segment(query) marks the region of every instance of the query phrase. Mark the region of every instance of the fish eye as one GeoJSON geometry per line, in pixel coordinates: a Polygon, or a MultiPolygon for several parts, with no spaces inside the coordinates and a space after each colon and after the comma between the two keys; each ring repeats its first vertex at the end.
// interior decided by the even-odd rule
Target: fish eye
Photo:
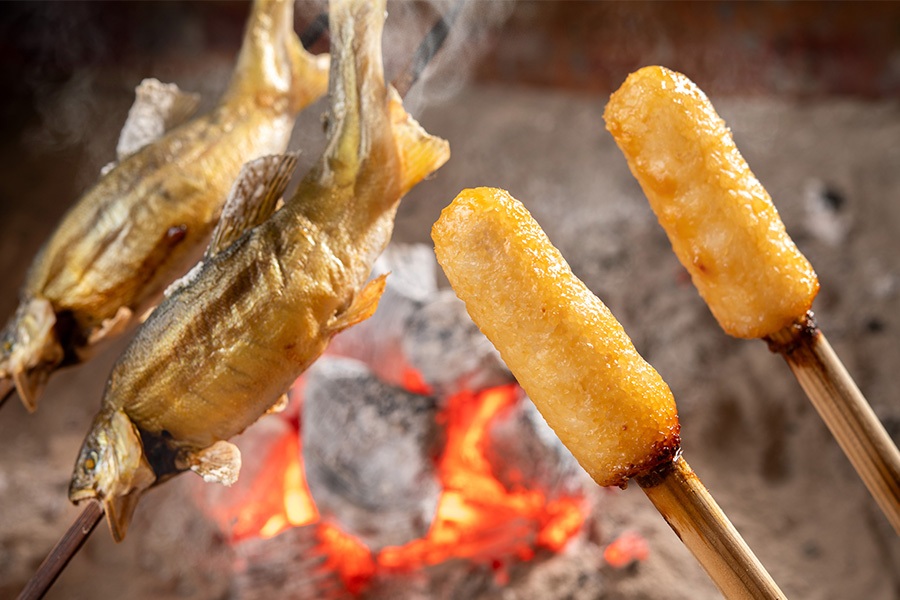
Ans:
{"type": "Polygon", "coordinates": [[[84,464],[85,470],[88,471],[92,470],[95,468],[98,457],[96,451],[90,451],[89,455],[84,464]]]}

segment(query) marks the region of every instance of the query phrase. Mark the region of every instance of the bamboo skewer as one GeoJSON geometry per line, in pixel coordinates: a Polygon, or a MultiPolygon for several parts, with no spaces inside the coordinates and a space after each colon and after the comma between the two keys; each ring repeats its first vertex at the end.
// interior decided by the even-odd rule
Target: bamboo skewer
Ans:
{"type": "Polygon", "coordinates": [[[91,501],[73,523],[40,566],[18,597],[18,600],[35,600],[43,597],[75,554],[82,546],[99,522],[103,514],[103,509],[97,501],[91,501]]]}
{"type": "Polygon", "coordinates": [[[409,90],[416,82],[432,59],[443,44],[458,16],[466,0],[457,0],[447,13],[439,19],[426,35],[403,70],[392,80],[392,84],[401,96],[405,97],[409,90]]]}
{"type": "Polygon", "coordinates": [[[635,480],[724,596],[732,600],[755,600],[784,599],[785,596],[680,453],[675,459],[647,473],[636,476],[635,480]]]}
{"type": "Polygon", "coordinates": [[[462,191],[444,211],[432,231],[437,257],[456,294],[463,300],[472,319],[491,342],[551,428],[594,481],[601,486],[622,486],[634,478],[725,597],[731,600],[784,600],[783,594],[680,454],[680,427],[673,395],[661,377],[636,351],[627,334],[606,306],[574,275],[566,262],[525,208],[504,190],[481,188],[462,191]]]}
{"type": "Polygon", "coordinates": [[[605,114],[608,129],[612,132],[672,243],[673,248],[723,330],[734,337],[767,339],[771,349],[782,354],[821,416],[893,526],[900,535],[900,453],[813,320],[810,310],[820,285],[812,267],[787,234],[772,201],[740,155],[727,128],[701,90],[684,76],[660,67],[647,67],[633,74],[611,98],[605,114]]]}
{"type": "Polygon", "coordinates": [[[782,354],[817,411],[898,534],[900,534],[900,452],[823,334],[818,328],[811,311],[792,325],[766,338],[772,351],[782,354]]]}

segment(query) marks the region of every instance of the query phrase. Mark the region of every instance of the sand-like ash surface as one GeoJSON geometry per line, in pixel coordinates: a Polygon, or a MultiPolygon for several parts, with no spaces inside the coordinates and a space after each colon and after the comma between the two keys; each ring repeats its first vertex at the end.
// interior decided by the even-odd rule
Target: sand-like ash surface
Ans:
{"type": "MultiPolygon", "coordinates": [[[[900,599],[900,542],[784,364],[763,342],[730,339],[718,327],[682,269],[602,121],[605,96],[475,83],[437,96],[416,89],[409,99],[424,128],[451,141],[451,162],[402,201],[394,239],[430,244],[429,232],[440,211],[462,188],[488,185],[507,189],[527,206],[582,279],[617,315],[639,350],[670,385],[678,402],[686,457],[788,597],[815,600],[900,599]]],[[[900,405],[896,396],[900,346],[900,144],[900,105],[895,101],[729,96],[711,99],[732,129],[739,148],[772,196],[791,235],[818,272],[822,290],[814,305],[818,322],[892,436],[900,442],[900,405]]],[[[129,89],[143,74],[108,67],[74,79],[0,142],[0,319],[11,313],[27,264],[65,210],[113,156],[116,136],[130,103],[129,89]]],[[[78,511],[65,499],[68,481],[78,448],[99,402],[106,377],[124,340],[87,365],[62,372],[51,381],[36,415],[28,415],[15,399],[0,411],[0,597],[15,595],[78,511]]],[[[47,598],[229,598],[227,571],[233,556],[213,525],[196,512],[190,501],[200,481],[188,474],[147,495],[125,542],[116,546],[102,525],[47,598]]],[[[597,496],[597,529],[607,541],[630,529],[650,540],[649,560],[622,572],[605,567],[578,590],[577,598],[704,600],[721,596],[635,485],[623,492],[612,489],[597,496]]],[[[169,69],[185,88],[206,91],[209,102],[230,69],[230,55],[207,60],[207,71],[169,69]]],[[[321,102],[301,116],[291,148],[303,147],[307,167],[323,146],[320,116],[326,107],[321,102]]]]}

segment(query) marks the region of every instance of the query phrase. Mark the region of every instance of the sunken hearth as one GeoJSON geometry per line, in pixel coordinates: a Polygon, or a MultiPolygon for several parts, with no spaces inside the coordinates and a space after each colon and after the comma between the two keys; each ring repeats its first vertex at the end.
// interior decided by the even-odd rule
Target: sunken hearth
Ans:
{"type": "MultiPolygon", "coordinates": [[[[451,141],[452,158],[434,179],[412,190],[398,210],[394,239],[429,245],[428,232],[442,210],[461,189],[485,184],[509,189],[534,215],[586,285],[606,303],[674,392],[692,465],[789,598],[809,600],[900,599],[900,542],[779,357],[760,344],[725,337],[688,279],[602,120],[608,93],[640,65],[663,64],[686,73],[710,94],[750,165],[775,200],[787,230],[820,274],[817,318],[893,438],[900,442],[897,366],[900,362],[900,202],[900,112],[898,102],[898,4],[788,4],[533,2],[469,2],[447,46],[406,100],[423,127],[451,141]],[[504,26],[481,18],[476,9],[504,4],[511,12],[504,26]]],[[[508,375],[465,329],[453,331],[470,350],[426,360],[432,337],[377,334],[369,344],[340,349],[347,337],[336,339],[329,355],[292,394],[294,402],[281,414],[267,416],[241,436],[244,470],[234,488],[205,484],[191,473],[174,479],[145,496],[124,544],[114,544],[102,523],[47,595],[47,599],[132,598],[215,600],[282,597],[545,598],[591,600],[718,600],[721,595],[638,488],[599,489],[584,477],[553,474],[541,465],[561,467],[552,444],[519,444],[532,433],[527,402],[518,397],[488,423],[482,457],[503,490],[527,480],[550,499],[580,501],[585,520],[560,551],[536,542],[533,520],[515,518],[524,543],[499,538],[501,558],[455,557],[401,570],[377,567],[378,553],[415,544],[434,522],[420,515],[442,496],[432,486],[401,498],[410,513],[367,515],[365,502],[325,498],[334,486],[359,491],[383,478],[385,457],[354,480],[355,464],[342,456],[310,456],[300,437],[311,421],[299,412],[311,407],[311,378],[349,377],[357,389],[390,388],[413,402],[391,427],[402,428],[430,411],[439,419],[431,437],[404,437],[404,444],[427,446],[432,460],[396,466],[391,482],[409,490],[416,478],[438,475],[452,399],[509,385],[508,375]],[[314,503],[301,489],[305,479],[332,484],[314,503]],[[351,369],[324,366],[335,358],[359,360],[351,369]],[[273,470],[284,476],[260,495],[255,484],[274,478],[273,470]],[[340,563],[329,549],[344,543],[340,563]]],[[[0,150],[0,275],[7,285],[0,298],[3,319],[12,312],[28,262],[64,212],[110,160],[136,84],[149,74],[202,94],[208,106],[228,82],[247,3],[8,3],[7,86],[0,150]]],[[[79,511],[65,498],[72,465],[121,343],[82,367],[63,371],[49,383],[42,408],[32,416],[12,401],[0,412],[0,598],[14,597],[79,511]]],[[[390,293],[413,307],[377,313],[387,334],[425,322],[447,337],[455,301],[426,283],[396,288],[407,269],[394,266],[390,293]]],[[[320,154],[322,103],[301,115],[289,147],[302,150],[299,174],[320,154]]],[[[406,60],[425,29],[399,23],[404,15],[434,16],[421,2],[391,1],[392,32],[410,32],[410,43],[389,43],[395,66],[406,60]]],[[[317,1],[296,3],[309,23],[325,4],[317,1]]],[[[382,509],[395,495],[378,489],[370,504],[382,509]]],[[[353,415],[333,414],[333,427],[354,427],[353,415]]]]}
{"type": "MultiPolygon", "coordinates": [[[[329,350],[294,386],[287,411],[269,417],[243,435],[239,444],[257,466],[246,469],[234,491],[204,485],[199,494],[199,507],[214,519],[234,553],[231,590],[235,598],[488,598],[523,585],[523,597],[544,597],[552,591],[540,589],[549,580],[560,582],[560,575],[540,576],[566,567],[573,590],[596,576],[603,561],[600,547],[583,529],[593,507],[586,476],[518,387],[489,342],[478,331],[451,290],[437,290],[435,257],[429,247],[394,245],[379,259],[374,275],[390,271],[386,292],[374,317],[337,337],[329,350]],[[570,544],[595,545],[573,562],[561,553],[570,544]]],[[[619,558],[623,565],[642,557],[639,543],[619,558]]]]}

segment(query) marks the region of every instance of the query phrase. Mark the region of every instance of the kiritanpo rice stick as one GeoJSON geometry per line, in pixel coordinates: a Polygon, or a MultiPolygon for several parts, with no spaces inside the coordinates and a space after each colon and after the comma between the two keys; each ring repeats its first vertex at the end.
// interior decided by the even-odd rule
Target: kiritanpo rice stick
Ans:
{"type": "Polygon", "coordinates": [[[791,240],[770,198],[736,148],[729,131],[703,92],[685,76],[661,67],[647,67],[631,74],[621,88],[613,94],[604,114],[606,122],[673,245],[673,249],[723,329],[735,337],[768,339],[771,348],[783,355],[812,402],[897,532],[900,533],[900,452],[814,322],[810,308],[819,286],[815,272],[791,240]]]}
{"type": "Polygon", "coordinates": [[[656,371],[640,357],[620,324],[601,301],[572,273],[567,263],[523,206],[503,190],[483,188],[463,191],[443,213],[432,232],[439,261],[458,296],[465,301],[469,314],[492,343],[554,431],[599,485],[622,485],[634,477],[727,599],[783,598],[782,593],[679,453],[680,442],[678,417],[672,393],[656,371]]]}

